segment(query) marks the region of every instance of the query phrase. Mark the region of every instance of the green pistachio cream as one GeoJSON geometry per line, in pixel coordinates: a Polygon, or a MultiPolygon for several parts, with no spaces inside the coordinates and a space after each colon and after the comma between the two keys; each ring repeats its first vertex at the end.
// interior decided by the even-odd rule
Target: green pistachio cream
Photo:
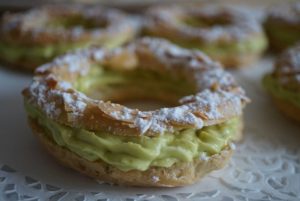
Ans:
{"type": "Polygon", "coordinates": [[[277,80],[277,79],[270,75],[266,75],[263,79],[263,84],[266,90],[270,92],[272,95],[276,97],[287,101],[296,106],[300,108],[300,93],[287,89],[280,85],[280,84],[277,80]]]}
{"type": "Polygon", "coordinates": [[[69,50],[81,47],[83,47],[86,45],[74,44],[57,44],[41,46],[31,46],[31,47],[13,44],[4,43],[0,43],[0,50],[2,53],[2,57],[6,58],[8,61],[12,61],[21,59],[25,59],[30,60],[30,59],[41,62],[47,60],[49,60],[68,51],[69,50]]]}
{"type": "Polygon", "coordinates": [[[226,44],[210,44],[206,45],[204,44],[200,44],[176,41],[177,44],[183,47],[188,48],[199,49],[204,52],[213,57],[214,56],[224,56],[230,54],[244,54],[255,53],[259,53],[264,50],[267,44],[266,39],[263,37],[257,37],[246,41],[242,41],[234,43],[226,44]]]}
{"type": "MultiPolygon", "coordinates": [[[[58,145],[67,149],[87,160],[92,161],[101,160],[123,171],[137,170],[144,171],[152,167],[169,167],[176,163],[185,162],[189,162],[201,157],[205,158],[221,152],[232,140],[236,139],[240,123],[240,118],[233,118],[217,125],[203,127],[202,129],[185,129],[172,133],[163,133],[157,136],[150,137],[145,135],[137,137],[131,136],[121,136],[113,135],[107,132],[93,131],[71,127],[58,123],[47,117],[36,107],[25,101],[25,107],[29,117],[35,120],[44,130],[48,138],[58,145]]],[[[85,76],[77,81],[73,86],[78,90],[96,98],[113,97],[111,91],[116,91],[117,95],[121,90],[126,91],[133,91],[126,94],[135,95],[141,93],[148,94],[151,85],[153,91],[168,91],[171,95],[175,90],[178,96],[172,97],[176,99],[180,96],[195,91],[187,82],[185,86],[176,84],[177,80],[168,75],[161,76],[152,72],[135,71],[127,75],[107,70],[102,70],[99,68],[93,68],[88,76],[85,76]],[[137,82],[139,83],[138,88],[145,91],[136,91],[137,82]],[[97,94],[97,91],[102,91],[101,95],[97,94]],[[153,81],[154,76],[156,81],[153,81]],[[121,88],[120,90],[115,90],[121,88]]],[[[158,94],[153,93],[155,97],[158,94]]]]}
{"type": "MultiPolygon", "coordinates": [[[[80,48],[85,48],[91,45],[93,43],[90,41],[88,42],[75,42],[69,44],[65,43],[51,44],[35,46],[27,46],[16,44],[12,44],[0,42],[0,47],[1,57],[6,59],[8,61],[12,62],[23,59],[23,60],[32,61],[36,63],[42,63],[50,60],[69,51],[74,50],[80,48]]],[[[92,41],[96,44],[101,44],[105,47],[110,48],[116,47],[126,41],[128,36],[124,35],[124,36],[117,37],[114,39],[103,42],[92,41]]]]}

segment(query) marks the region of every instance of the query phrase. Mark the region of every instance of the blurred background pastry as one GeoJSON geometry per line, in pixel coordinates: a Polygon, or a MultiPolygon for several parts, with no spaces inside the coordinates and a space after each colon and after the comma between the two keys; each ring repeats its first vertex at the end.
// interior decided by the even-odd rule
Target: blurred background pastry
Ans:
{"type": "Polygon", "coordinates": [[[278,58],[275,63],[273,71],[265,76],[263,80],[264,87],[269,93],[272,97],[276,105],[284,114],[293,119],[300,122],[300,65],[300,42],[294,46],[284,51],[278,58]]]}
{"type": "Polygon", "coordinates": [[[293,3],[284,3],[274,5],[268,10],[267,16],[264,22],[265,31],[268,37],[270,46],[270,50],[274,52],[280,52],[294,45],[300,41],[300,1],[293,3]]]}
{"type": "Polygon", "coordinates": [[[91,45],[98,45],[106,47],[115,47],[124,43],[134,38],[138,31],[138,21],[121,11],[110,8],[105,8],[100,6],[68,5],[49,5],[40,7],[24,12],[11,14],[7,13],[2,17],[0,25],[0,61],[9,65],[22,69],[33,70],[38,66],[56,57],[69,51],[87,47],[91,45]]]}
{"type": "Polygon", "coordinates": [[[176,44],[186,48],[198,49],[204,52],[214,59],[220,62],[227,68],[240,68],[255,61],[259,58],[266,48],[267,44],[265,36],[259,21],[247,12],[237,9],[215,6],[201,5],[203,6],[176,6],[154,7],[150,9],[146,15],[143,32],[144,35],[148,35],[156,37],[161,37],[169,40],[176,44]]]}

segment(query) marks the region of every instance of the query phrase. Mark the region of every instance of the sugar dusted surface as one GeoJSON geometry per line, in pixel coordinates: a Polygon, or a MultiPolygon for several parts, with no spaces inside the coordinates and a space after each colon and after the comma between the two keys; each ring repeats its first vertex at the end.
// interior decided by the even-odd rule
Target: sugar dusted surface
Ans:
{"type": "Polygon", "coordinates": [[[296,2],[296,1],[292,3],[283,3],[279,5],[273,6],[269,12],[269,14],[268,18],[273,21],[274,19],[274,23],[278,23],[278,21],[282,21],[293,24],[300,25],[300,2],[296,2]]]}
{"type": "Polygon", "coordinates": [[[205,152],[202,152],[200,155],[199,159],[202,161],[208,161],[209,157],[207,156],[205,152]]]}
{"type": "Polygon", "coordinates": [[[109,40],[109,37],[113,37],[118,34],[132,32],[133,34],[138,27],[137,22],[126,14],[120,11],[110,8],[110,9],[99,6],[64,5],[46,5],[26,11],[26,12],[15,14],[5,14],[3,18],[3,22],[0,26],[0,33],[3,38],[9,38],[11,34],[17,31],[21,32],[19,42],[26,44],[26,39],[31,41],[31,43],[41,44],[45,39],[49,40],[51,44],[58,42],[63,43],[67,41],[86,41],[87,39],[100,40],[104,39],[109,40]],[[98,24],[106,23],[105,29],[100,26],[90,29],[85,29],[84,24],[79,24],[73,27],[53,26],[49,26],[53,19],[65,17],[66,18],[74,16],[74,14],[79,16],[86,21],[93,21],[98,24]]]}
{"type": "Polygon", "coordinates": [[[154,183],[158,182],[160,179],[158,176],[152,176],[152,178],[151,178],[154,183]]]}
{"type": "Polygon", "coordinates": [[[236,149],[236,145],[232,142],[228,142],[230,143],[228,144],[231,150],[235,150],[236,149]]]}
{"type": "Polygon", "coordinates": [[[275,70],[274,73],[279,76],[277,76],[280,83],[284,85],[293,85],[297,84],[299,89],[300,89],[300,43],[299,43],[284,52],[278,59],[275,66],[275,70]]]}
{"type": "MultiPolygon", "coordinates": [[[[197,94],[184,97],[179,101],[180,105],[175,107],[167,108],[163,108],[151,111],[140,111],[136,109],[131,109],[118,104],[90,99],[83,94],[73,89],[71,80],[59,80],[60,75],[59,70],[66,71],[71,75],[81,76],[89,71],[89,64],[90,60],[95,60],[100,63],[106,61],[113,55],[111,51],[100,49],[91,49],[74,53],[57,59],[51,64],[46,65],[37,71],[39,76],[34,77],[35,81],[30,85],[29,90],[28,98],[31,103],[36,105],[40,108],[51,118],[61,118],[61,114],[67,113],[66,125],[77,125],[83,119],[88,107],[95,107],[88,112],[99,112],[102,114],[101,118],[108,118],[112,121],[121,123],[121,124],[138,130],[139,135],[143,134],[150,135],[170,132],[172,133],[185,128],[192,128],[199,129],[206,125],[223,121],[234,116],[241,116],[243,107],[248,100],[245,95],[243,90],[236,84],[232,76],[224,71],[219,64],[212,61],[206,56],[199,51],[182,49],[164,40],[160,39],[143,38],[117,51],[130,51],[134,54],[140,54],[145,51],[153,53],[156,59],[165,65],[156,70],[162,70],[167,73],[184,73],[187,78],[193,81],[197,89],[197,94]],[[58,71],[58,73],[51,72],[51,69],[58,71]],[[58,112],[56,108],[63,110],[58,112]]],[[[138,61],[137,67],[142,67],[143,61],[138,61]]],[[[101,123],[102,120],[97,121],[98,116],[92,116],[96,122],[101,123]]],[[[114,127],[107,125],[107,130],[114,130],[114,127]]]]}
{"type": "Polygon", "coordinates": [[[223,8],[217,8],[214,6],[206,6],[202,8],[172,6],[156,8],[152,9],[148,12],[149,18],[146,22],[146,29],[147,29],[154,33],[157,29],[161,29],[167,32],[175,34],[178,38],[180,35],[184,41],[188,38],[192,38],[197,41],[199,40],[205,43],[209,42],[224,41],[238,41],[247,39],[253,35],[257,34],[261,34],[262,30],[260,24],[248,13],[238,9],[222,7],[223,8]],[[195,16],[195,18],[214,18],[224,18],[229,19],[229,23],[225,25],[215,25],[208,28],[206,27],[195,27],[187,25],[183,23],[178,23],[178,20],[182,20],[181,18],[185,19],[185,16],[195,16]]]}

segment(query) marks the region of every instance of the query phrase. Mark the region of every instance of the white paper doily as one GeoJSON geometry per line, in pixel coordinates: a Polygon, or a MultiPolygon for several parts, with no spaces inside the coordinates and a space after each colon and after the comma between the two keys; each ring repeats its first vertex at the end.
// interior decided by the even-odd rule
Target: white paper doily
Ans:
{"type": "Polygon", "coordinates": [[[245,128],[244,139],[238,144],[234,155],[228,166],[222,170],[216,171],[206,177],[200,182],[194,185],[182,188],[169,189],[153,188],[136,188],[113,186],[106,184],[100,184],[58,164],[42,149],[32,135],[26,124],[25,114],[23,110],[21,91],[30,81],[30,75],[25,75],[0,68],[0,181],[0,200],[20,200],[33,201],[38,200],[67,201],[71,200],[82,201],[94,200],[105,201],[143,201],[214,200],[227,201],[242,200],[246,201],[265,200],[289,200],[293,201],[300,200],[300,127],[286,119],[275,109],[269,98],[262,89],[260,82],[262,74],[271,67],[270,59],[265,59],[252,67],[239,72],[234,73],[240,83],[246,90],[253,102],[245,109],[245,128]]]}

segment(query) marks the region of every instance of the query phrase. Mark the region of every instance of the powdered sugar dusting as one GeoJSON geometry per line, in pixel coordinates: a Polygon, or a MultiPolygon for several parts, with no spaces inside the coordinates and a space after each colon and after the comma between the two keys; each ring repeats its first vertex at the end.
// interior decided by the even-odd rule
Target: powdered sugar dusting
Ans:
{"type": "MultiPolygon", "coordinates": [[[[118,104],[90,99],[83,94],[73,89],[72,86],[74,76],[82,76],[82,69],[84,69],[84,74],[88,72],[91,60],[101,63],[105,59],[110,59],[104,55],[112,51],[92,48],[92,49],[73,53],[57,59],[51,64],[41,70],[42,74],[38,74],[29,88],[29,101],[41,108],[50,118],[58,118],[62,114],[66,114],[68,123],[74,125],[81,123],[81,119],[89,119],[90,122],[83,125],[89,129],[88,124],[95,120],[98,124],[103,124],[107,121],[99,121],[97,115],[102,114],[100,118],[109,118],[109,121],[114,121],[130,128],[135,128],[139,131],[139,135],[144,134],[150,135],[161,134],[168,132],[172,133],[182,129],[189,128],[199,129],[207,125],[207,121],[223,120],[229,117],[241,115],[243,107],[247,101],[243,90],[237,86],[232,76],[224,71],[220,66],[198,51],[187,50],[175,46],[162,39],[158,39],[144,38],[124,48],[127,52],[129,47],[131,52],[138,55],[147,52],[153,53],[156,59],[165,65],[159,67],[159,69],[155,69],[156,65],[152,66],[153,70],[161,72],[162,68],[168,73],[179,73],[183,72],[189,75],[188,79],[195,84],[197,92],[196,94],[184,97],[179,101],[180,105],[176,107],[164,108],[152,111],[139,111],[136,109],[130,109],[118,104]],[[60,72],[66,72],[70,73],[70,80],[59,80],[60,72]],[[87,107],[91,118],[85,118],[87,107]]],[[[110,124],[106,126],[110,132],[114,132],[115,128],[110,124]]],[[[137,61],[137,67],[143,67],[143,61],[137,61]]],[[[91,129],[98,128],[94,124],[91,129]]],[[[123,51],[122,47],[116,51],[123,51]]],[[[101,125],[101,130],[106,125],[101,125]]]]}
{"type": "Polygon", "coordinates": [[[134,123],[139,129],[141,133],[142,134],[146,133],[150,127],[152,122],[151,121],[151,120],[140,118],[136,118],[134,122],[134,123]]]}
{"type": "Polygon", "coordinates": [[[291,3],[287,3],[287,2],[283,4],[274,6],[271,9],[269,13],[268,20],[274,21],[274,23],[278,23],[278,21],[284,21],[292,24],[299,25],[300,23],[300,3],[295,1],[296,2],[291,3]]]}
{"type": "Polygon", "coordinates": [[[72,88],[72,84],[70,82],[62,81],[58,83],[58,87],[59,87],[64,90],[67,90],[72,88]]]}
{"type": "Polygon", "coordinates": [[[156,133],[174,132],[174,128],[170,125],[174,124],[175,125],[183,125],[187,124],[191,127],[202,128],[203,126],[203,122],[201,118],[196,117],[193,113],[189,111],[187,106],[178,106],[180,107],[168,108],[163,108],[159,110],[148,112],[138,112],[137,115],[132,115],[132,112],[128,112],[124,114],[124,108],[122,113],[122,111],[114,111],[109,114],[118,120],[125,121],[133,121],[134,125],[140,130],[141,134],[148,132],[149,130],[156,133]]]}
{"type": "Polygon", "coordinates": [[[59,43],[85,41],[87,39],[96,41],[103,40],[105,41],[112,40],[117,36],[130,33],[134,35],[138,28],[136,21],[126,14],[120,11],[110,8],[110,9],[99,6],[63,5],[46,5],[22,13],[14,14],[4,14],[4,23],[1,24],[0,31],[4,37],[10,38],[11,33],[18,31],[21,33],[19,37],[21,38],[21,42],[25,41],[29,39],[34,43],[42,44],[45,38],[52,43],[61,42],[59,43]],[[98,25],[90,29],[86,29],[83,24],[79,24],[73,27],[64,27],[63,23],[59,26],[49,26],[52,22],[54,18],[71,18],[75,15],[83,19],[78,21],[91,21],[98,25]],[[106,26],[101,27],[101,23],[106,26]]]}
{"type": "Polygon", "coordinates": [[[72,95],[67,93],[63,93],[62,95],[64,102],[67,106],[68,107],[72,110],[70,111],[75,111],[77,114],[77,112],[80,113],[83,111],[84,111],[85,107],[86,107],[86,103],[85,103],[79,99],[76,100],[72,95]]]}
{"type": "Polygon", "coordinates": [[[206,71],[206,73],[197,74],[195,75],[197,84],[199,87],[199,89],[208,89],[214,87],[218,87],[222,86],[224,88],[232,86],[233,81],[234,83],[234,78],[227,72],[226,72],[220,68],[216,68],[214,69],[210,69],[206,71]]]}
{"type": "Polygon", "coordinates": [[[46,115],[53,118],[57,117],[60,113],[60,111],[56,106],[56,102],[54,101],[47,100],[47,96],[48,90],[46,86],[42,84],[37,80],[34,80],[30,86],[29,89],[30,93],[31,91],[31,96],[29,100],[29,102],[33,102],[37,104],[40,108],[43,108],[46,115]]]}
{"type": "Polygon", "coordinates": [[[280,83],[286,86],[293,86],[298,85],[300,90],[300,81],[299,77],[300,73],[300,43],[299,43],[284,52],[278,59],[275,66],[275,74],[279,76],[277,76],[280,83]]]}
{"type": "Polygon", "coordinates": [[[190,109],[196,112],[197,110],[199,111],[209,119],[215,119],[224,118],[224,110],[226,110],[226,108],[220,107],[225,104],[228,106],[232,106],[230,108],[235,110],[230,111],[235,115],[237,115],[241,113],[242,105],[243,104],[241,100],[244,98],[243,95],[239,95],[224,91],[220,89],[214,92],[209,91],[211,90],[205,89],[204,91],[200,92],[195,95],[184,97],[180,100],[181,104],[192,102],[192,103],[187,105],[191,108],[190,109]]]}
{"type": "Polygon", "coordinates": [[[230,143],[228,144],[231,150],[235,150],[236,149],[236,145],[232,142],[228,142],[230,143]]]}
{"type": "MultiPolygon", "coordinates": [[[[149,37],[144,37],[138,41],[139,48],[135,48],[137,52],[149,51],[154,54],[160,62],[164,64],[163,68],[165,68],[168,70],[186,70],[190,77],[190,71],[194,69],[195,70],[203,69],[208,67],[213,69],[216,68],[221,68],[220,64],[211,60],[208,56],[200,51],[182,48],[163,39],[157,39],[159,38],[154,39],[149,37]]],[[[156,68],[151,66],[150,66],[152,68],[156,68]]],[[[156,70],[158,69],[153,69],[156,70]]]]}
{"type": "Polygon", "coordinates": [[[121,109],[123,110],[113,111],[109,114],[113,117],[123,121],[132,121],[134,117],[133,113],[134,111],[134,110],[124,107],[121,109]]]}
{"type": "Polygon", "coordinates": [[[86,75],[89,70],[90,64],[87,57],[84,55],[83,54],[88,52],[83,51],[79,51],[74,54],[68,54],[55,60],[54,62],[56,62],[58,66],[64,65],[68,66],[69,69],[68,69],[70,73],[78,73],[82,75],[86,75]]]}
{"type": "Polygon", "coordinates": [[[198,119],[193,113],[189,112],[189,110],[188,106],[184,105],[182,106],[181,106],[173,108],[164,108],[159,111],[159,115],[162,119],[166,119],[167,121],[171,121],[178,122],[186,124],[192,124],[199,128],[200,126],[200,129],[203,125],[203,122],[198,119]]]}
{"type": "MultiPolygon", "coordinates": [[[[75,97],[75,95],[64,91],[72,88],[71,84],[67,82],[63,81],[64,82],[58,82],[54,88],[49,88],[47,80],[37,80],[39,79],[33,81],[29,88],[30,97],[29,102],[37,106],[44,111],[46,115],[52,118],[58,118],[62,114],[62,110],[59,106],[62,99],[64,106],[63,110],[67,112],[69,117],[73,122],[78,116],[82,116],[85,109],[87,105],[85,101],[86,101],[87,97],[83,94],[79,92],[75,97]]],[[[56,80],[51,75],[50,78],[56,80]]],[[[49,76],[46,77],[49,79],[49,76]]]]}
{"type": "Polygon", "coordinates": [[[163,133],[167,131],[172,132],[174,132],[174,128],[171,127],[173,126],[167,126],[170,125],[174,125],[174,124],[179,126],[182,125],[189,125],[190,127],[194,127],[199,129],[203,127],[203,123],[202,119],[198,118],[190,111],[189,111],[187,106],[177,106],[179,107],[169,108],[163,108],[152,113],[152,123],[149,128],[150,129],[154,131],[159,133],[163,133]]]}
{"type": "Polygon", "coordinates": [[[137,48],[137,52],[144,49],[149,50],[158,57],[160,61],[164,63],[166,68],[172,63],[175,63],[180,61],[181,60],[191,59],[191,51],[179,47],[175,45],[171,44],[165,40],[161,39],[157,39],[153,40],[153,38],[147,37],[144,38],[138,41],[140,48],[137,48]]]}
{"type": "Polygon", "coordinates": [[[96,49],[93,53],[93,58],[97,61],[101,61],[104,57],[104,51],[101,49],[96,49]]]}
{"type": "Polygon", "coordinates": [[[157,176],[152,176],[151,178],[152,182],[156,183],[161,179],[157,176]]]}
{"type": "MultiPolygon", "coordinates": [[[[260,25],[252,16],[240,9],[211,6],[207,6],[199,8],[191,7],[168,6],[166,7],[157,7],[148,11],[148,19],[146,22],[146,28],[150,34],[157,36],[161,36],[161,33],[172,33],[172,35],[177,36],[177,40],[188,41],[196,41],[205,43],[210,42],[223,41],[236,41],[248,39],[250,37],[254,34],[261,34],[262,30],[260,25]],[[198,27],[190,26],[184,23],[178,23],[178,21],[183,20],[184,16],[193,17],[196,19],[225,19],[227,23],[225,24],[217,24],[210,27],[198,27]]],[[[162,36],[172,38],[171,34],[169,35],[166,34],[162,36]]]]}
{"type": "Polygon", "coordinates": [[[202,152],[199,157],[199,160],[204,161],[208,161],[209,158],[208,157],[206,153],[202,152]]]}

